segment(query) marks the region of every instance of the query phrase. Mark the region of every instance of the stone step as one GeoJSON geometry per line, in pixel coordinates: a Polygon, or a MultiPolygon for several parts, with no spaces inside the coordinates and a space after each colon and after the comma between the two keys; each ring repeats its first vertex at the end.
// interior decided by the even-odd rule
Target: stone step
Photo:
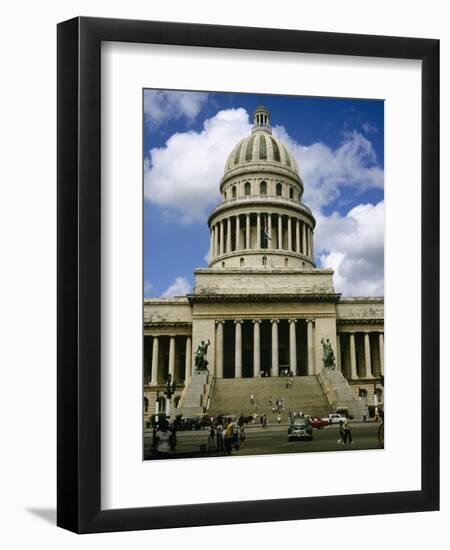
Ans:
{"type": "Polygon", "coordinates": [[[216,379],[215,386],[208,413],[213,414],[240,414],[249,415],[255,412],[260,415],[265,414],[269,417],[273,416],[272,409],[277,399],[281,400],[284,396],[284,417],[289,410],[302,410],[307,414],[325,416],[330,412],[329,404],[316,376],[292,377],[292,384],[290,388],[285,387],[288,379],[284,377],[269,378],[216,379]],[[252,405],[250,398],[252,394],[255,401],[252,405]],[[272,400],[272,406],[268,401],[272,400]]]}

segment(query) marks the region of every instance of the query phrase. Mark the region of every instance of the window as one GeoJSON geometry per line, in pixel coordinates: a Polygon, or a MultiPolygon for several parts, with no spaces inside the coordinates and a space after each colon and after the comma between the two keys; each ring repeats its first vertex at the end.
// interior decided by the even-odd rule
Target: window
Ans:
{"type": "Polygon", "coordinates": [[[267,258],[268,257],[264,256],[262,258],[262,263],[263,267],[266,267],[267,263],[267,258]]]}
{"type": "Polygon", "coordinates": [[[251,186],[250,182],[247,181],[245,184],[244,189],[244,194],[246,195],[250,195],[251,193],[251,186]]]}
{"type": "Polygon", "coordinates": [[[245,262],[244,258],[241,257],[240,260],[240,267],[244,267],[245,262]]]}
{"type": "Polygon", "coordinates": [[[149,402],[147,397],[144,397],[144,412],[147,413],[148,411],[149,406],[149,402]]]}
{"type": "Polygon", "coordinates": [[[285,258],[284,261],[284,265],[287,269],[288,265],[288,260],[289,262],[288,258],[285,258]]]}
{"type": "Polygon", "coordinates": [[[236,198],[236,187],[234,184],[232,187],[232,198],[236,198]]]}
{"type": "Polygon", "coordinates": [[[225,268],[225,261],[222,261],[222,268],[225,268]]]}
{"type": "Polygon", "coordinates": [[[266,195],[267,193],[267,183],[264,181],[262,181],[260,185],[260,194],[262,195],[266,195]]]}
{"type": "Polygon", "coordinates": [[[294,192],[292,187],[290,187],[289,192],[289,198],[292,199],[294,198],[294,192]]]}
{"type": "Polygon", "coordinates": [[[277,183],[276,186],[276,195],[278,196],[282,196],[282,185],[281,183],[277,183]]]}
{"type": "Polygon", "coordinates": [[[264,135],[261,135],[259,141],[259,159],[264,160],[268,159],[267,158],[267,149],[265,137],[264,135]]]}

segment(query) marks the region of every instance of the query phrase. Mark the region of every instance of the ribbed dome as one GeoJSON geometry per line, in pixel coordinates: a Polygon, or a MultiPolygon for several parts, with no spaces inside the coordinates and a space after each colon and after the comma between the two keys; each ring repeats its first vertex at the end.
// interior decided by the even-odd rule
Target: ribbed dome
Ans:
{"type": "Polygon", "coordinates": [[[228,157],[225,167],[225,174],[236,169],[243,168],[249,168],[252,164],[273,163],[288,169],[294,172],[298,176],[298,169],[296,161],[285,145],[278,139],[272,135],[269,128],[255,126],[251,135],[243,139],[237,144],[228,157]]]}
{"type": "Polygon", "coordinates": [[[270,115],[266,108],[262,104],[255,109],[254,118],[254,123],[251,135],[241,140],[231,152],[225,165],[225,175],[229,172],[242,168],[248,169],[254,164],[271,164],[285,168],[292,171],[298,176],[298,167],[294,157],[288,150],[284,143],[272,135],[272,130],[269,125],[270,115]]]}

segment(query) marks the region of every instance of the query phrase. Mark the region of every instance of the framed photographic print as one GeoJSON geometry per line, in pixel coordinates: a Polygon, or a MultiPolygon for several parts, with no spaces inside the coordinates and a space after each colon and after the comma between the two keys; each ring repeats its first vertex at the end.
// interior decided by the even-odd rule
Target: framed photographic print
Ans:
{"type": "Polygon", "coordinates": [[[58,25],[58,525],[79,533],[434,510],[439,507],[439,41],[433,40],[155,22],[77,18],[58,25]]]}

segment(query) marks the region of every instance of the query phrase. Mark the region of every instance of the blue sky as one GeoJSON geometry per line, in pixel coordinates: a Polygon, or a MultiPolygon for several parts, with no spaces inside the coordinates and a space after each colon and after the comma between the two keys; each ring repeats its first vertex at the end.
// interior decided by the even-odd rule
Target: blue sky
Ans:
{"type": "Polygon", "coordinates": [[[207,265],[206,258],[209,245],[209,233],[206,221],[209,212],[220,200],[218,189],[227,156],[239,139],[249,134],[255,107],[261,102],[270,110],[273,132],[283,140],[296,157],[305,187],[303,201],[311,207],[316,218],[315,249],[317,266],[335,268],[335,289],[346,295],[383,295],[384,288],[384,102],[380,100],[347,99],[229,93],[212,93],[144,90],[144,136],[143,145],[144,167],[144,295],[149,296],[169,296],[187,293],[193,285],[193,269],[207,265]]]}

